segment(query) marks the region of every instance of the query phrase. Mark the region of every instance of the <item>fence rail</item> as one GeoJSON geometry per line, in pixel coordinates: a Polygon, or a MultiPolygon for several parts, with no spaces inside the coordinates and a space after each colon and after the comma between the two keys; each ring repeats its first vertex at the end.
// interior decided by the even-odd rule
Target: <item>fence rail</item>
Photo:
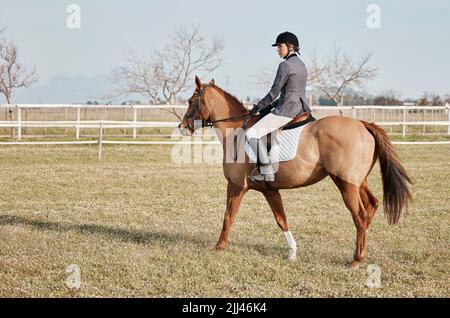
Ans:
{"type": "MultiPolygon", "coordinates": [[[[218,145],[221,143],[217,140],[207,141],[203,140],[185,141],[128,141],[106,140],[103,139],[104,131],[106,128],[129,127],[135,128],[142,127],[147,127],[156,123],[139,122],[135,122],[124,124],[117,124],[117,121],[101,121],[94,121],[84,122],[80,121],[76,123],[78,128],[82,128],[86,127],[99,129],[98,140],[76,141],[29,141],[25,142],[21,141],[15,142],[0,142],[0,145],[98,145],[98,160],[102,160],[104,144],[116,144],[139,145],[178,145],[176,144],[198,145],[211,144],[218,145]]],[[[392,143],[405,145],[414,144],[439,145],[446,144],[450,144],[450,141],[418,142],[397,141],[392,143]]],[[[8,127],[16,127],[20,123],[19,128],[31,125],[49,124],[46,122],[41,123],[31,122],[32,123],[25,122],[0,122],[0,126],[8,124],[8,127]]],[[[72,122],[67,122],[65,123],[59,123],[65,127],[67,126],[72,127],[74,123],[72,122]]],[[[164,125],[169,124],[173,126],[178,123],[171,122],[167,123],[158,123],[164,125]]],[[[450,125],[450,121],[448,122],[444,122],[445,125],[450,125]]],[[[411,124],[424,124],[419,122],[411,124]]]]}
{"type": "MultiPolygon", "coordinates": [[[[220,145],[220,142],[216,140],[212,141],[165,141],[129,141],[107,140],[103,140],[103,128],[102,122],[100,122],[99,135],[98,140],[78,141],[44,141],[12,142],[0,142],[0,145],[7,145],[11,146],[16,145],[98,145],[98,151],[97,156],[98,160],[102,160],[103,154],[103,145],[106,144],[145,145],[206,145],[204,144],[220,145]]],[[[394,141],[393,144],[404,145],[450,145],[450,141],[441,141],[419,142],[394,141]]]]}

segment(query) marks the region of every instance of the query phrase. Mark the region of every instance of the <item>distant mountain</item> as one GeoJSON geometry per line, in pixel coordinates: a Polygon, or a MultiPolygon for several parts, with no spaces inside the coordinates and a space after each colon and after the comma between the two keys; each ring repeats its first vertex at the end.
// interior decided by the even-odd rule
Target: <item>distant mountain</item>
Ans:
{"type": "Polygon", "coordinates": [[[114,89],[107,75],[98,75],[91,77],[81,76],[75,77],[71,77],[64,75],[60,75],[53,78],[47,83],[39,87],[39,83],[32,87],[24,89],[19,89],[13,92],[13,102],[18,104],[29,103],[85,103],[89,100],[96,100],[100,102],[102,97],[109,93],[114,89]]]}

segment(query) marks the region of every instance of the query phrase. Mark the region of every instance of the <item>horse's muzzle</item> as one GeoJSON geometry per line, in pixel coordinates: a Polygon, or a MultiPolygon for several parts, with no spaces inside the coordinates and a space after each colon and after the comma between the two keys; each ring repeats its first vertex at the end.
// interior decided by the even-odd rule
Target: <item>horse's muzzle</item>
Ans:
{"type": "Polygon", "coordinates": [[[181,135],[184,136],[192,136],[192,134],[191,130],[185,127],[183,127],[180,123],[178,126],[178,130],[181,135]]]}

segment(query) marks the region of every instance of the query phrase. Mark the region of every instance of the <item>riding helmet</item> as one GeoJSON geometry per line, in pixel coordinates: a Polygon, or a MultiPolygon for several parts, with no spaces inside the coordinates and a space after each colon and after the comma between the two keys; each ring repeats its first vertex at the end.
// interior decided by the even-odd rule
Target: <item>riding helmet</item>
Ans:
{"type": "Polygon", "coordinates": [[[297,47],[299,47],[299,43],[298,39],[296,35],[290,32],[283,32],[277,36],[275,44],[271,45],[273,46],[277,46],[279,44],[284,43],[288,43],[293,45],[297,47]]]}

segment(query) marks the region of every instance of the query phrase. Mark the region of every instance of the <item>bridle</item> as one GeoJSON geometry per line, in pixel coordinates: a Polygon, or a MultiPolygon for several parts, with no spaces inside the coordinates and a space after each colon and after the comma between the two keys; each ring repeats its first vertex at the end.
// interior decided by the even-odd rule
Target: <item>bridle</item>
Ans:
{"type": "Polygon", "coordinates": [[[205,120],[205,117],[201,111],[201,99],[204,95],[205,91],[211,84],[207,84],[198,92],[193,93],[196,98],[194,108],[191,114],[186,118],[192,120],[187,127],[189,130],[194,131],[200,127],[197,120],[195,120],[196,115],[199,111],[201,119],[201,128],[208,127],[212,127],[215,123],[219,122],[228,121],[239,119],[246,118],[243,127],[244,131],[248,121],[252,116],[250,112],[244,115],[234,116],[222,119],[212,121],[208,120],[205,120]]]}

